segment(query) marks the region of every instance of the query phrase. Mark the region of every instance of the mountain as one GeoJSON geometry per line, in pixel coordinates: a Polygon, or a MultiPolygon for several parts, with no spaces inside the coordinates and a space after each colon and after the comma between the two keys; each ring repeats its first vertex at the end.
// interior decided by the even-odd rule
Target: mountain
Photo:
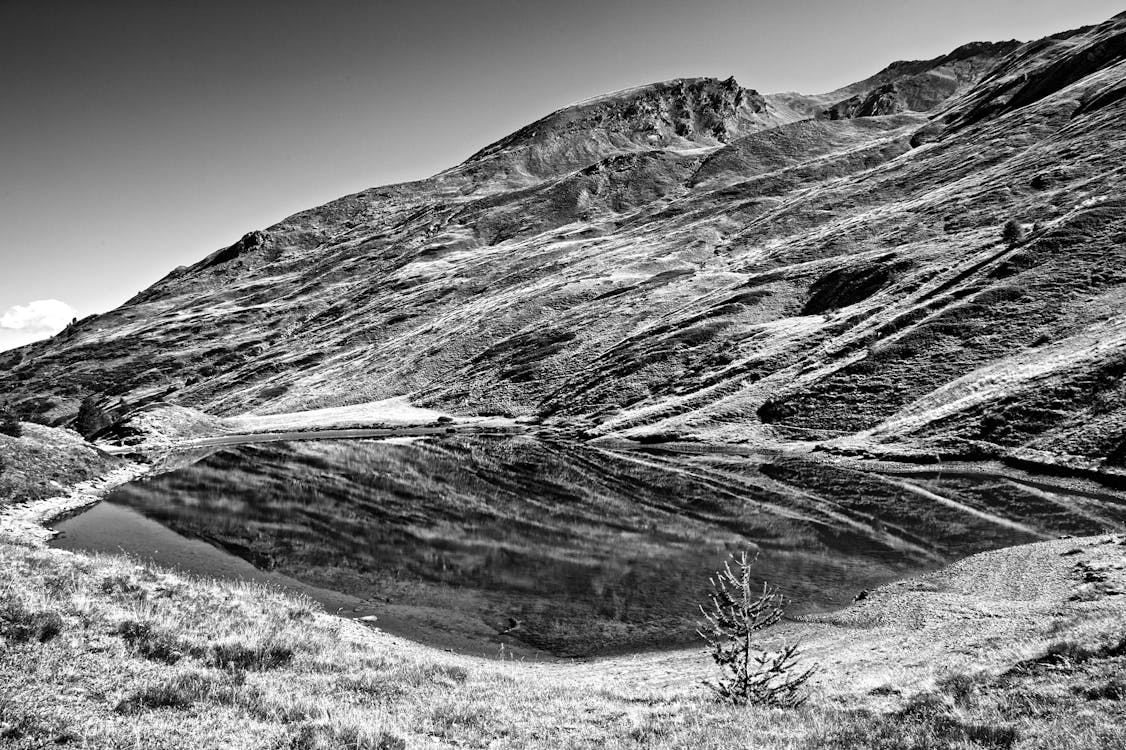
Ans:
{"type": "Polygon", "coordinates": [[[1126,131],[1126,14],[1103,23],[1034,41],[971,44],[933,60],[895,63],[867,80],[825,95],[761,94],[731,80],[681,79],[609,94],[560,110],[479,151],[464,163],[423,181],[368,189],[288,218],[174,272],[112,312],[80,321],[53,339],[0,356],[0,389],[25,416],[49,423],[67,423],[85,398],[116,415],[159,400],[224,415],[344,405],[398,396],[463,414],[505,414],[582,428],[585,435],[771,444],[812,440],[827,450],[1044,459],[1103,469],[1126,465],[1126,131]],[[1003,242],[1002,225],[1018,222],[1024,239],[1003,242]]]}

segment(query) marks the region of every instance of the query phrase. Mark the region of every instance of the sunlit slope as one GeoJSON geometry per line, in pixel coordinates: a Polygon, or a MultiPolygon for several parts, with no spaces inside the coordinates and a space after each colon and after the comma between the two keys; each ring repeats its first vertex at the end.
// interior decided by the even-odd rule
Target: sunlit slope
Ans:
{"type": "Polygon", "coordinates": [[[224,414],[342,405],[401,395],[454,412],[526,415],[581,425],[589,434],[662,435],[733,441],[795,439],[833,440],[841,448],[901,445],[939,451],[1073,454],[1090,464],[1125,462],[1126,444],[1126,202],[1122,199],[1126,102],[1126,18],[1026,44],[969,45],[934,61],[895,64],[865,82],[820,97],[758,94],[729,80],[687,79],[617,92],[553,113],[429,180],[368,190],[291,217],[166,278],[120,308],[0,360],[2,387],[22,409],[47,421],[67,420],[87,393],[119,411],[160,398],[224,414]],[[1001,242],[1001,226],[1014,218],[1029,236],[1015,247],[1001,242]]]}

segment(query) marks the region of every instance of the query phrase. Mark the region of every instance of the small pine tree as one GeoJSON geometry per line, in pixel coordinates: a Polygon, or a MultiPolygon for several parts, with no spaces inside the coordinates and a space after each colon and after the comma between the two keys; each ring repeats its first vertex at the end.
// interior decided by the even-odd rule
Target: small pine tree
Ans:
{"type": "Polygon", "coordinates": [[[1021,242],[1024,236],[1022,225],[1015,220],[1010,219],[1004,226],[1002,232],[1002,241],[1006,243],[1009,247],[1014,247],[1021,242]]]}
{"type": "Polygon", "coordinates": [[[797,644],[783,645],[779,651],[767,651],[754,642],[754,634],[779,622],[784,614],[784,599],[777,589],[764,582],[760,594],[751,582],[750,571],[758,556],[749,561],[745,552],[731,557],[710,581],[709,607],[699,606],[707,625],[696,632],[706,641],[711,656],[722,674],[716,682],[704,682],[724,702],[788,708],[798,707],[806,700],[802,688],[814,672],[814,667],[803,671],[798,667],[799,653],[797,644]]]}

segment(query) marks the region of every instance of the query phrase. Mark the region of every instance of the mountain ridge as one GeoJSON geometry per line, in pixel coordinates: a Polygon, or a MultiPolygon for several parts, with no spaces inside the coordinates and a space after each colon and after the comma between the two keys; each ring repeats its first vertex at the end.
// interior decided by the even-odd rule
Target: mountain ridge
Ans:
{"type": "Polygon", "coordinates": [[[1126,447],[1126,397],[1116,375],[1126,364],[1121,315],[1126,294],[1120,124],[1126,89],[1126,20],[1120,18],[1031,42],[970,44],[928,61],[893,64],[846,97],[761,94],[730,79],[678,79],[597,97],[549,114],[429,179],[361,191],[284,219],[171,274],[115,311],[80,322],[50,341],[0,355],[0,385],[24,416],[66,424],[89,395],[113,416],[161,399],[224,414],[332,406],[403,395],[462,413],[500,413],[580,426],[589,434],[768,443],[803,441],[845,452],[878,448],[990,455],[1065,455],[1106,469],[1126,447]],[[1000,226],[1012,218],[1023,224],[1028,237],[1010,248],[1000,241],[1000,226]]]}

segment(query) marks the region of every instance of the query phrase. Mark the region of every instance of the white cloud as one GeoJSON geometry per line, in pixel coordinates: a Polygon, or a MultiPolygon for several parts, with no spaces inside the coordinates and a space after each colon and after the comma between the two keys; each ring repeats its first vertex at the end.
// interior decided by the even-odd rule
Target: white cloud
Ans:
{"type": "Polygon", "coordinates": [[[67,303],[53,299],[32,301],[25,305],[16,305],[0,314],[0,350],[15,348],[53,335],[61,330],[77,315],[77,311],[67,303]]]}

